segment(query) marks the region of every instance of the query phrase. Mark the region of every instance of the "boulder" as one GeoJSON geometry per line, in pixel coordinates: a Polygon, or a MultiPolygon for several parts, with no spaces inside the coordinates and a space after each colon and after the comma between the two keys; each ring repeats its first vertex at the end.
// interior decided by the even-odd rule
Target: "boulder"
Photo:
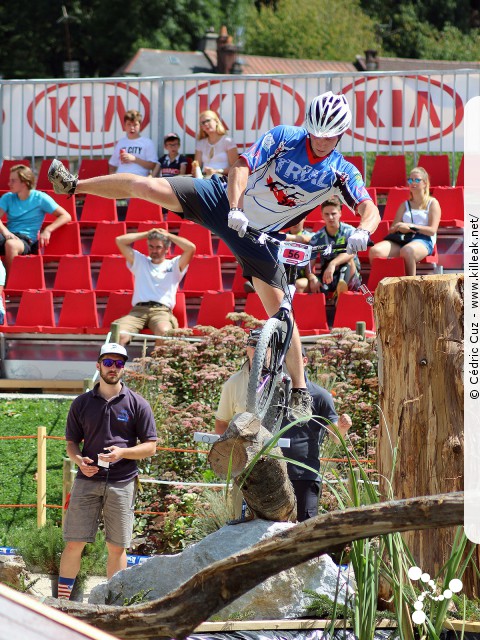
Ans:
{"type": "MultiPolygon", "coordinates": [[[[164,597],[205,567],[234,554],[263,540],[290,528],[295,525],[257,519],[235,526],[226,526],[176,555],[155,556],[138,565],[119,572],[107,583],[102,583],[93,589],[89,598],[90,604],[103,604],[107,602],[122,605],[125,599],[151,589],[145,599],[151,600],[164,597]]],[[[311,599],[304,594],[305,589],[327,595],[333,600],[338,591],[337,601],[343,603],[347,587],[354,594],[354,589],[347,586],[344,574],[328,555],[325,554],[268,579],[236,600],[215,615],[228,620],[234,614],[247,613],[250,620],[293,618],[303,617],[311,599]]]]}
{"type": "Polygon", "coordinates": [[[28,582],[28,574],[26,570],[25,564],[21,556],[0,556],[0,582],[6,584],[6,585],[16,589],[21,589],[24,584],[28,582]]]}

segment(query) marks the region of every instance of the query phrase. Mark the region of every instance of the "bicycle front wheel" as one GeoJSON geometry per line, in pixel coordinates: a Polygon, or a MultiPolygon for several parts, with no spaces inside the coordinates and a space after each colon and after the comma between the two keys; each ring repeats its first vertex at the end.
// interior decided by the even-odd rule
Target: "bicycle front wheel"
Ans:
{"type": "Polygon", "coordinates": [[[265,324],[262,330],[257,344],[252,362],[247,391],[247,411],[257,416],[260,420],[264,418],[270,406],[276,388],[282,374],[279,362],[284,342],[284,335],[285,323],[275,318],[269,318],[265,324]]]}

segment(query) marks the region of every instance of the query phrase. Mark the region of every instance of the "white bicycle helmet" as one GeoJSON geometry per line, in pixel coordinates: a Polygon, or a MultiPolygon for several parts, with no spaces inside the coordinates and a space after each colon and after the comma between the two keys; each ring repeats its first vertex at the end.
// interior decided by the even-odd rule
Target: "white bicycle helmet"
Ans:
{"type": "Polygon", "coordinates": [[[350,126],[352,117],[348,103],[344,95],[335,95],[330,91],[320,95],[313,99],[306,112],[305,123],[305,127],[309,133],[317,137],[332,137],[342,135],[350,126]]]}

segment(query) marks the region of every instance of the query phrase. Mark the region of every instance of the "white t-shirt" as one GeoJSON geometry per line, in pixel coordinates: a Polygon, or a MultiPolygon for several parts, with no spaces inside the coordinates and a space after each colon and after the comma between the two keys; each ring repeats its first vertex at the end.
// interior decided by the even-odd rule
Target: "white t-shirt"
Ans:
{"type": "Polygon", "coordinates": [[[176,302],[176,294],[179,284],[187,272],[188,266],[181,272],[179,266],[180,256],[165,260],[159,264],[153,264],[150,258],[134,249],[134,261],[132,265],[127,262],[127,266],[132,272],[135,278],[134,285],[134,290],[132,301],[133,306],[140,302],[147,302],[151,301],[161,303],[173,310],[176,302]]]}
{"type": "Polygon", "coordinates": [[[136,163],[121,163],[120,158],[120,150],[124,149],[128,152],[145,161],[157,163],[158,159],[154,143],[151,139],[145,137],[141,137],[134,139],[129,139],[125,136],[118,141],[115,145],[113,153],[109,161],[110,166],[118,167],[116,173],[130,173],[142,176],[149,176],[150,170],[143,167],[136,163]]]}
{"type": "Polygon", "coordinates": [[[213,145],[208,142],[208,138],[204,138],[198,141],[196,145],[196,151],[201,151],[202,155],[201,162],[202,165],[215,169],[229,169],[228,152],[231,149],[236,149],[236,145],[230,137],[223,135],[218,142],[213,145]]]}
{"type": "Polygon", "coordinates": [[[243,413],[246,409],[247,395],[247,391],[249,376],[249,372],[248,363],[245,363],[243,367],[237,372],[232,375],[224,384],[222,388],[220,400],[215,416],[219,420],[228,422],[238,413],[243,413]]]}

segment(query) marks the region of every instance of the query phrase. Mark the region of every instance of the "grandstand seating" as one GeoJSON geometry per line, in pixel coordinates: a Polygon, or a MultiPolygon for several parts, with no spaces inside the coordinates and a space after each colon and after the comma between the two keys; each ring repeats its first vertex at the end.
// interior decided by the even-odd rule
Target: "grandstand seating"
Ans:
{"type": "Polygon", "coordinates": [[[430,187],[441,186],[450,186],[451,182],[449,164],[449,157],[446,153],[439,155],[420,155],[418,159],[417,166],[424,168],[428,173],[430,180],[430,187]]]}
{"type": "MultiPolygon", "coordinates": [[[[196,255],[198,256],[202,255],[209,256],[213,255],[211,232],[206,228],[190,222],[182,222],[178,228],[178,236],[182,237],[192,242],[196,245],[196,255]]],[[[182,254],[182,250],[179,246],[175,245],[173,247],[173,254],[174,256],[182,254]]]]}
{"type": "Polygon", "coordinates": [[[220,260],[218,256],[194,256],[190,263],[186,274],[181,284],[182,290],[187,297],[198,296],[203,295],[203,291],[210,290],[222,291],[223,287],[220,264],[220,260]]]}
{"type": "Polygon", "coordinates": [[[10,295],[20,295],[25,289],[45,289],[45,280],[43,266],[43,259],[41,255],[29,255],[25,256],[16,256],[13,261],[9,271],[5,288],[5,292],[10,295]]]}
{"type": "Polygon", "coordinates": [[[18,160],[14,160],[4,159],[1,166],[0,171],[0,189],[4,190],[8,190],[8,185],[10,174],[10,170],[12,166],[19,164],[23,164],[30,167],[31,165],[30,160],[26,158],[18,160]]]}
{"type": "Polygon", "coordinates": [[[88,333],[88,329],[98,329],[99,325],[96,303],[96,297],[94,291],[67,291],[65,294],[58,322],[58,327],[62,329],[71,329],[83,333],[88,333]]]}
{"type": "Polygon", "coordinates": [[[246,314],[250,315],[259,320],[267,320],[269,316],[268,315],[257,293],[248,293],[246,299],[245,305],[243,310],[246,314]]]}
{"type": "Polygon", "coordinates": [[[114,222],[118,221],[116,200],[90,194],[86,194],[80,219],[80,226],[94,226],[101,222],[114,222]]]}
{"type": "Polygon", "coordinates": [[[369,187],[375,187],[378,193],[387,194],[392,187],[403,187],[406,183],[406,159],[404,154],[391,156],[385,155],[376,155],[369,187]]]}
{"type": "Polygon", "coordinates": [[[54,296],[64,295],[67,291],[76,290],[92,290],[92,280],[90,266],[90,257],[82,255],[65,255],[60,258],[53,286],[53,292],[54,296]]]}
{"type": "MultiPolygon", "coordinates": [[[[75,195],[69,196],[62,194],[57,194],[53,191],[44,190],[46,193],[54,199],[57,204],[65,209],[70,215],[73,222],[77,221],[76,204],[76,200],[75,195]]],[[[53,214],[46,214],[44,220],[44,225],[48,224],[56,219],[53,214]]]]}
{"type": "Polygon", "coordinates": [[[375,331],[373,309],[372,305],[367,302],[365,295],[359,292],[352,292],[348,291],[340,294],[337,303],[333,323],[333,327],[337,328],[346,327],[355,330],[357,321],[365,321],[367,331],[375,331]]]}
{"type": "Polygon", "coordinates": [[[126,224],[123,222],[101,222],[96,225],[90,250],[90,258],[96,260],[100,260],[107,255],[120,255],[120,251],[116,245],[115,238],[126,233],[126,224]]]}
{"type": "Polygon", "coordinates": [[[53,330],[55,324],[52,292],[48,290],[40,290],[28,289],[22,292],[18,310],[14,324],[9,329],[10,332],[47,332],[53,330]]]}
{"type": "Polygon", "coordinates": [[[115,290],[125,291],[129,292],[130,298],[134,282],[132,273],[128,268],[124,256],[109,255],[104,257],[101,264],[96,285],[96,292],[97,296],[104,296],[108,295],[115,290]]]}
{"type": "Polygon", "coordinates": [[[204,326],[212,326],[218,328],[234,323],[225,316],[234,311],[235,307],[234,293],[230,291],[219,292],[210,290],[205,292],[202,298],[197,319],[197,324],[204,326]]]}
{"type": "Polygon", "coordinates": [[[142,222],[150,222],[152,221],[156,223],[163,222],[163,211],[160,205],[138,198],[130,198],[128,205],[125,220],[127,227],[138,227],[138,224],[142,222]]]}
{"type": "Polygon", "coordinates": [[[329,328],[326,313],[326,299],[323,293],[304,293],[300,294],[296,294],[293,299],[293,309],[294,317],[301,335],[317,335],[329,332],[329,328]]]}
{"type": "MultiPolygon", "coordinates": [[[[52,186],[48,178],[48,170],[51,164],[52,159],[43,159],[41,162],[39,171],[36,183],[36,189],[47,191],[51,190],[52,186]]],[[[67,169],[70,169],[70,164],[68,159],[61,159],[62,162],[67,169]]]]}
{"type": "Polygon", "coordinates": [[[393,188],[388,191],[387,199],[383,213],[382,220],[393,221],[401,203],[409,199],[410,195],[410,190],[405,187],[400,188],[393,188]]]}
{"type": "Polygon", "coordinates": [[[231,289],[235,297],[245,297],[246,293],[244,285],[247,281],[243,276],[241,266],[237,265],[234,276],[231,289]]]}
{"type": "Polygon", "coordinates": [[[221,262],[235,262],[236,258],[228,246],[223,240],[219,239],[216,252],[216,255],[220,257],[221,262]]]}
{"type": "Polygon", "coordinates": [[[79,179],[83,179],[105,175],[109,173],[108,158],[83,158],[80,163],[78,175],[79,179]]]}
{"type": "Polygon", "coordinates": [[[346,155],[345,154],[344,158],[358,169],[364,179],[365,179],[364,157],[359,155],[350,156],[346,155]]]}
{"type": "Polygon", "coordinates": [[[102,322],[102,327],[108,329],[113,322],[121,317],[128,314],[132,306],[132,292],[130,291],[115,290],[110,292],[105,309],[102,322]]]}
{"type": "Polygon", "coordinates": [[[59,260],[64,255],[78,255],[82,254],[81,247],[80,231],[78,222],[71,222],[55,230],[51,235],[49,243],[41,249],[42,254],[45,262],[59,260]]]}
{"type": "Polygon", "coordinates": [[[464,186],[464,155],[462,155],[462,156],[458,170],[456,179],[455,186],[464,186]]]}
{"type": "Polygon", "coordinates": [[[405,263],[402,257],[397,257],[393,258],[373,258],[371,269],[368,280],[368,287],[371,292],[374,292],[380,280],[386,277],[398,277],[405,276],[405,263]]]}
{"type": "Polygon", "coordinates": [[[464,188],[460,186],[456,187],[436,187],[432,189],[432,196],[438,199],[441,211],[440,227],[451,227],[464,228],[464,188]]]}

